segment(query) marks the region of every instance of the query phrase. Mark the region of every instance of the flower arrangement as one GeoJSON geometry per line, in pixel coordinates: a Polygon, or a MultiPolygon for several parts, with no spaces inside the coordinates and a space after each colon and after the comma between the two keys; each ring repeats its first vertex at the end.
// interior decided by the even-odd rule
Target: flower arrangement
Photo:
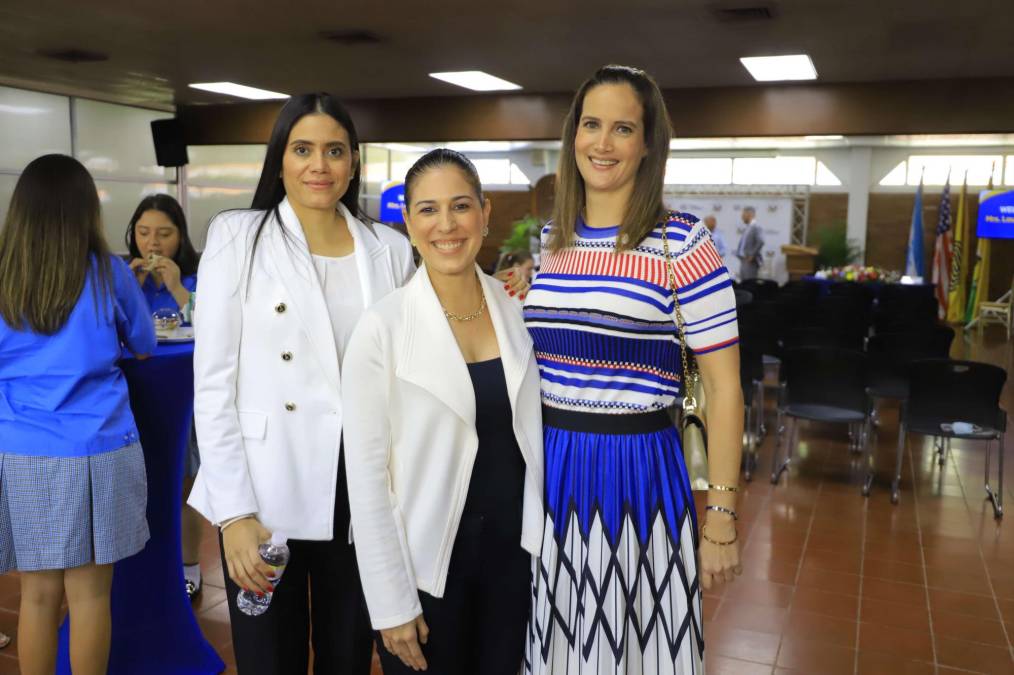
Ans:
{"type": "Polygon", "coordinates": [[[821,269],[816,272],[815,277],[837,281],[846,281],[863,283],[868,282],[895,283],[900,280],[901,275],[898,271],[870,266],[852,264],[841,267],[829,267],[821,269]]]}

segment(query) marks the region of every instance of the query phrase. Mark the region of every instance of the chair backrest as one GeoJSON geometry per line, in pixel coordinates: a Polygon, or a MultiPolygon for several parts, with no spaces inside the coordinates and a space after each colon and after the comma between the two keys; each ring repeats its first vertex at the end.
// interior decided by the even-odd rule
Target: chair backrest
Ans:
{"type": "Polygon", "coordinates": [[[741,384],[745,403],[749,406],[753,400],[754,390],[753,382],[764,380],[763,352],[755,347],[741,341],[739,347],[741,384]]]}
{"type": "Polygon", "coordinates": [[[755,299],[770,299],[777,295],[779,287],[777,281],[769,279],[756,278],[754,279],[748,279],[741,282],[740,287],[744,290],[748,291],[753,295],[755,299]]]}
{"type": "Polygon", "coordinates": [[[949,357],[950,349],[955,334],[953,329],[943,324],[935,324],[920,329],[903,332],[879,333],[869,338],[866,351],[870,358],[869,366],[871,371],[883,375],[891,375],[907,379],[909,363],[916,360],[931,359],[945,359],[949,357]]]}
{"type": "Polygon", "coordinates": [[[786,332],[782,338],[783,349],[790,349],[802,347],[834,347],[862,351],[863,343],[863,334],[855,330],[834,330],[822,325],[796,327],[786,332]]]}
{"type": "Polygon", "coordinates": [[[946,359],[927,359],[914,361],[909,364],[910,394],[905,409],[906,417],[938,419],[942,422],[965,421],[985,427],[1003,428],[1004,424],[999,406],[1000,396],[1007,377],[1006,372],[1000,367],[984,363],[946,359]]]}
{"type": "Polygon", "coordinates": [[[783,351],[782,368],[786,384],[786,402],[790,404],[807,404],[831,406],[855,411],[866,412],[868,405],[865,391],[867,362],[866,355],[858,351],[829,347],[802,347],[783,351]]]}
{"type": "Polygon", "coordinates": [[[903,303],[878,303],[873,316],[873,323],[875,332],[905,332],[935,324],[938,319],[938,304],[935,297],[927,297],[919,295],[913,295],[911,299],[903,303]]]}
{"type": "Polygon", "coordinates": [[[880,307],[895,306],[903,306],[924,299],[935,299],[934,287],[930,284],[920,285],[892,284],[884,284],[880,289],[877,298],[880,307]]]}

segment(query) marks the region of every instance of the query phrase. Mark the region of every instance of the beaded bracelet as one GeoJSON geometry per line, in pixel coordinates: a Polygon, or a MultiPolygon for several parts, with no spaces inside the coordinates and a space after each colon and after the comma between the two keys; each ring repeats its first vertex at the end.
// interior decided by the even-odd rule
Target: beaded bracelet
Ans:
{"type": "Polygon", "coordinates": [[[701,535],[704,540],[712,544],[722,546],[726,546],[730,545],[734,543],[738,540],[738,532],[736,532],[731,540],[727,541],[718,541],[711,538],[707,535],[706,529],[707,525],[703,525],[701,529],[701,535]]]}
{"type": "Polygon", "coordinates": [[[736,486],[728,486],[719,484],[715,484],[709,483],[708,488],[710,490],[722,491],[727,492],[738,492],[739,488],[736,486]]]}
{"type": "Polygon", "coordinates": [[[707,505],[705,510],[718,512],[727,514],[731,516],[734,520],[738,520],[738,514],[734,510],[724,507],[716,505],[707,505]]]}

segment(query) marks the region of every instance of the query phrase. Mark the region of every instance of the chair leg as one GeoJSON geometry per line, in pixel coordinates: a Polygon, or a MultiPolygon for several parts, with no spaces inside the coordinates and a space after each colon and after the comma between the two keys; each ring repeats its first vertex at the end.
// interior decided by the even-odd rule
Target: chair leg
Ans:
{"type": "Polygon", "coordinates": [[[773,466],[773,471],[771,479],[772,484],[777,484],[782,473],[787,470],[791,462],[793,454],[793,448],[797,423],[795,418],[790,418],[786,423],[787,428],[784,435],[786,446],[786,454],[783,462],[775,468],[773,466]]]}
{"type": "Polygon", "coordinates": [[[776,437],[772,451],[771,484],[777,484],[780,472],[778,468],[780,452],[785,429],[783,423],[783,414],[781,409],[779,408],[776,415],[776,437]]]}
{"type": "Polygon", "coordinates": [[[872,430],[871,429],[873,423],[871,414],[864,423],[863,464],[866,468],[866,474],[861,492],[864,497],[869,496],[874,478],[874,469],[872,465],[872,451],[873,443],[871,443],[872,430]]]}
{"type": "Polygon", "coordinates": [[[752,481],[752,468],[751,464],[753,457],[753,449],[754,441],[752,425],[753,404],[745,406],[745,439],[746,451],[744,455],[744,477],[747,482],[752,481]]]}
{"type": "Polygon", "coordinates": [[[1003,517],[1003,494],[1004,450],[1004,437],[1002,432],[999,437],[997,490],[993,490],[989,483],[990,450],[992,441],[987,441],[986,447],[985,478],[985,489],[988,497],[992,503],[995,518],[999,519],[1003,517]]]}
{"type": "Polygon", "coordinates": [[[899,501],[901,476],[903,461],[903,456],[906,440],[906,431],[904,422],[899,423],[899,434],[896,455],[896,464],[895,475],[892,484],[891,502],[896,505],[899,501]]]}
{"type": "Polygon", "coordinates": [[[759,448],[763,440],[765,431],[764,424],[764,416],[765,412],[764,403],[764,387],[763,380],[756,382],[757,392],[755,399],[755,404],[757,407],[755,418],[754,440],[752,448],[752,463],[755,470],[758,464],[759,454],[759,448]]]}
{"type": "Polygon", "coordinates": [[[938,465],[942,467],[945,463],[946,453],[946,439],[938,437],[934,437],[934,449],[937,456],[938,465]]]}
{"type": "Polygon", "coordinates": [[[759,413],[758,418],[758,436],[761,440],[766,434],[767,429],[764,420],[765,406],[765,395],[764,380],[762,379],[758,384],[759,401],[758,406],[759,413]]]}

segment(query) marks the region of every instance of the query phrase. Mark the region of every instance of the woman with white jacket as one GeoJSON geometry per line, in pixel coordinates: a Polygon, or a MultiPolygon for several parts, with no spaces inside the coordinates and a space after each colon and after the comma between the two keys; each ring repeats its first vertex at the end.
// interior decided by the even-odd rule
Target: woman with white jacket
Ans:
{"type": "Polygon", "coordinates": [[[202,464],[188,503],[220,528],[235,655],[241,675],[306,673],[308,667],[311,617],[315,673],[369,674],[373,639],[363,606],[355,556],[348,539],[349,513],[341,440],[344,422],[342,356],[353,327],[366,307],[404,283],[415,269],[406,238],[386,226],[369,226],[357,219],[360,166],[357,134],[347,111],[327,93],[295,96],[283,107],[273,129],[252,209],[224,212],[213,219],[199,270],[203,290],[195,314],[195,419],[202,464]],[[272,588],[257,547],[276,531],[287,535],[292,558],[277,588],[272,588]],[[253,618],[236,610],[236,596],[240,588],[274,595],[265,614],[253,618]]]}
{"type": "Polygon", "coordinates": [[[380,652],[385,675],[429,669],[441,675],[514,675],[521,668],[530,593],[531,557],[542,545],[542,445],[539,377],[530,340],[521,320],[521,305],[506,293],[501,282],[480,272],[474,261],[486,235],[490,204],[483,196],[475,167],[460,153],[442,149],[424,155],[406,174],[405,214],[408,231],[425,264],[409,283],[365,312],[350,341],[345,373],[345,429],[353,530],[366,602],[384,648],[380,652]]]}

